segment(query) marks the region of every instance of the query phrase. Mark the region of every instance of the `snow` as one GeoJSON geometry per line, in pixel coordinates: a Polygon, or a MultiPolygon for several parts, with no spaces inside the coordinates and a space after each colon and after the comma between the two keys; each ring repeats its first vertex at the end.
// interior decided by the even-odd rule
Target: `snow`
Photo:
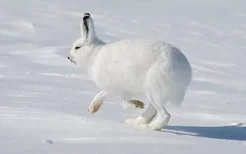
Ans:
{"type": "MultiPolygon", "coordinates": [[[[0,72],[0,154],[42,154],[46,153],[59,154],[115,153],[119,154],[154,153],[184,154],[193,153],[206,154],[210,153],[237,154],[245,153],[246,147],[246,58],[246,2],[242,0],[233,1],[209,0],[164,1],[156,0],[151,1],[129,0],[120,1],[108,0],[103,1],[95,0],[90,1],[62,0],[27,0],[23,1],[9,0],[0,2],[0,72]],[[138,116],[144,110],[136,109],[123,109],[121,103],[117,98],[107,101],[96,114],[89,114],[87,110],[91,100],[99,90],[82,70],[69,62],[66,58],[73,42],[80,36],[79,25],[82,15],[86,12],[90,12],[94,20],[97,34],[102,39],[109,42],[127,38],[141,38],[160,39],[179,47],[186,55],[190,61],[193,68],[194,77],[183,103],[179,108],[169,105],[168,109],[172,117],[167,127],[162,132],[141,130],[123,123],[124,119],[138,116]]],[[[146,102],[146,98],[141,99],[146,102]]]]}

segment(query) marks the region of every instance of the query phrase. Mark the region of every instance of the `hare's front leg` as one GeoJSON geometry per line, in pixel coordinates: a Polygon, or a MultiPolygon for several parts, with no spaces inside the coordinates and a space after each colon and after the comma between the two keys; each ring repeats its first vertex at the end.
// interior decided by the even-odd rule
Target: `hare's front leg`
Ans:
{"type": "Polygon", "coordinates": [[[90,113],[94,113],[98,111],[101,106],[108,95],[108,94],[107,92],[103,90],[104,91],[99,92],[93,99],[88,109],[88,110],[90,113]]]}

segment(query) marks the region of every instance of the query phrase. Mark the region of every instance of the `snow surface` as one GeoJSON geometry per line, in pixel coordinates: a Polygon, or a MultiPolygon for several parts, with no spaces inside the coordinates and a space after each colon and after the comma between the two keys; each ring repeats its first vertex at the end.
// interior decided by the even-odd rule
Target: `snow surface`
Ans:
{"type": "MultiPolygon", "coordinates": [[[[126,154],[189,154],[193,153],[202,154],[244,154],[246,150],[246,23],[246,0],[188,0],[184,1],[172,0],[123,0],[119,1],[113,0],[92,0],[88,1],[78,0],[7,0],[1,0],[0,5],[0,140],[0,154],[126,154]],[[69,62],[66,58],[73,42],[80,36],[79,25],[81,18],[85,12],[91,13],[95,23],[97,34],[100,38],[108,42],[129,38],[141,38],[160,39],[179,47],[187,56],[191,63],[194,73],[194,78],[183,103],[179,108],[169,105],[168,109],[172,116],[168,125],[162,132],[141,130],[123,123],[124,119],[138,116],[144,110],[134,109],[124,110],[118,98],[110,100],[104,104],[98,113],[92,115],[87,112],[90,101],[99,90],[82,70],[69,62]]],[[[141,98],[145,103],[147,98],[141,98]]]]}

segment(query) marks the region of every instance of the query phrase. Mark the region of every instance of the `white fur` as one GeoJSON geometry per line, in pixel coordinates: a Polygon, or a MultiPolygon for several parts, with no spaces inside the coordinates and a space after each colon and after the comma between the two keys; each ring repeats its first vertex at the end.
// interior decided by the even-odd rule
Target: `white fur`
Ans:
{"type": "MultiPolygon", "coordinates": [[[[142,39],[132,40],[123,40],[108,44],[105,43],[96,37],[93,21],[90,16],[86,21],[89,31],[86,31],[85,25],[83,21],[81,23],[81,37],[74,44],[70,52],[69,59],[87,71],[94,83],[103,91],[92,100],[100,100],[104,101],[109,95],[116,96],[120,96],[124,102],[139,94],[145,94],[150,102],[150,105],[143,114],[135,119],[128,119],[124,122],[134,124],[141,128],[149,128],[155,130],[162,129],[168,122],[170,118],[170,115],[165,108],[164,105],[168,102],[175,104],[181,104],[184,98],[186,90],[192,78],[192,71],[189,62],[183,53],[177,48],[171,45],[161,41],[154,41],[142,39]],[[80,49],[75,50],[75,46],[80,46],[80,49]]],[[[92,101],[90,108],[96,102],[92,101]]]]}

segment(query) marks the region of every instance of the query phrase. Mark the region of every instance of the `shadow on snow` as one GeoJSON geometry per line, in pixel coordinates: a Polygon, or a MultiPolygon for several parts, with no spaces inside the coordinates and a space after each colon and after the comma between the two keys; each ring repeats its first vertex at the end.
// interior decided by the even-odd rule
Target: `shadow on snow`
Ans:
{"type": "Polygon", "coordinates": [[[244,124],[240,123],[241,124],[226,126],[213,127],[211,126],[176,126],[170,125],[165,127],[164,132],[173,133],[180,135],[187,135],[191,136],[204,137],[218,139],[235,140],[242,141],[246,141],[246,127],[244,124]]]}

